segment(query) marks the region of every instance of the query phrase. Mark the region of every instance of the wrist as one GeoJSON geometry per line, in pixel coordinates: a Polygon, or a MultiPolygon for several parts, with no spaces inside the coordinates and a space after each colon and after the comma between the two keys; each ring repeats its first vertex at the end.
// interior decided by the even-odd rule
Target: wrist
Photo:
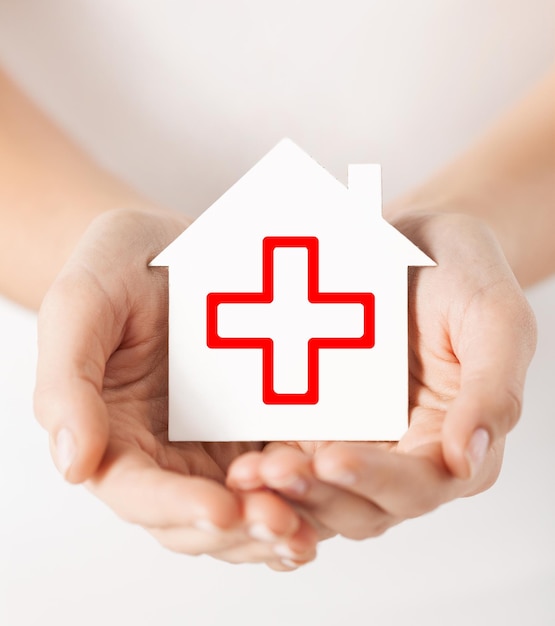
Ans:
{"type": "Polygon", "coordinates": [[[104,254],[108,244],[115,244],[115,238],[119,236],[118,256],[111,259],[106,268],[109,272],[114,263],[132,263],[139,260],[145,264],[189,226],[192,221],[186,215],[166,209],[142,199],[130,196],[114,198],[113,204],[106,200],[97,207],[84,207],[79,211],[72,211],[52,216],[52,220],[42,232],[43,242],[19,269],[19,280],[10,282],[4,289],[5,294],[29,308],[38,309],[45,294],[63,268],[79,257],[79,252],[82,244],[94,238],[96,233],[102,233],[102,237],[95,239],[99,254],[104,254]],[[113,232],[110,242],[104,239],[107,232],[113,232]]]}
{"type": "Polygon", "coordinates": [[[101,249],[106,252],[106,258],[108,265],[113,262],[128,263],[144,267],[187,228],[191,225],[193,220],[183,213],[153,205],[149,206],[116,208],[105,212],[97,216],[90,224],[75,250],[75,255],[79,256],[81,245],[98,241],[101,249]]]}
{"type": "Polygon", "coordinates": [[[487,189],[477,192],[454,193],[429,186],[417,189],[384,206],[384,218],[407,236],[412,238],[407,229],[414,229],[418,223],[428,222],[430,217],[452,216],[453,219],[461,219],[465,217],[488,228],[494,235],[515,275],[523,282],[527,282],[522,259],[519,233],[514,223],[507,214],[511,207],[491,190],[487,189]]]}

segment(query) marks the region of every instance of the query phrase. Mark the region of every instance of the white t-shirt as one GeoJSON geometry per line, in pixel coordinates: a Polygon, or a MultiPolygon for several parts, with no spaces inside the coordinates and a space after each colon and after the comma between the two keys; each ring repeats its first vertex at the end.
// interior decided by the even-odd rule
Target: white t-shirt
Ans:
{"type": "Polygon", "coordinates": [[[550,66],[554,50],[555,5],[551,0],[376,0],[282,0],[270,3],[257,0],[117,0],[31,0],[0,3],[0,60],[41,103],[101,161],[162,202],[197,214],[205,208],[282,137],[289,136],[339,178],[345,181],[348,162],[382,162],[386,199],[417,183],[462,148],[550,66]]]}

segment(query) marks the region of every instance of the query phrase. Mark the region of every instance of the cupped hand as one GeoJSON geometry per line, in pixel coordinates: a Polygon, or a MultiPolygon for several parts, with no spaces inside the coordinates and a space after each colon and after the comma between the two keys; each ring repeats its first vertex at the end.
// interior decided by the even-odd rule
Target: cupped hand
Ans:
{"type": "Polygon", "coordinates": [[[494,483],[501,468],[505,437],[520,417],[525,374],[535,349],[536,335],[534,316],[493,234],[483,223],[465,215],[423,213],[401,216],[394,225],[437,262],[438,267],[414,269],[409,273],[409,326],[410,426],[400,442],[286,442],[269,444],[261,451],[250,451],[234,461],[229,469],[228,486],[246,493],[267,486],[288,499],[319,529],[321,539],[336,533],[359,539],[378,535],[404,519],[419,516],[453,499],[481,492],[494,483]]]}
{"type": "Polygon", "coordinates": [[[49,433],[53,457],[61,473],[72,483],[82,482],[124,519],[143,526],[167,548],[189,554],[207,554],[231,562],[265,562],[277,570],[289,570],[314,558],[316,537],[314,529],[281,498],[269,491],[243,494],[233,493],[224,485],[228,466],[239,454],[262,448],[259,443],[232,443],[214,444],[168,442],[167,432],[167,276],[162,268],[147,268],[150,260],[189,225],[184,216],[158,211],[118,210],[103,214],[93,222],[45,298],[39,314],[39,353],[35,402],[36,416],[49,433]]]}

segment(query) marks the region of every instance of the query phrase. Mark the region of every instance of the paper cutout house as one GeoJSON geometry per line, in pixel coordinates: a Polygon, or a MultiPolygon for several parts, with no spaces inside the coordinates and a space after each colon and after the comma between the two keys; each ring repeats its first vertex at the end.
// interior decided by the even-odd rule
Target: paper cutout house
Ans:
{"type": "Polygon", "coordinates": [[[349,165],[348,189],[290,140],[282,140],[149,265],[169,267],[169,439],[176,441],[371,440],[399,440],[408,426],[407,266],[434,266],[434,262],[382,218],[380,165],[349,165]]]}

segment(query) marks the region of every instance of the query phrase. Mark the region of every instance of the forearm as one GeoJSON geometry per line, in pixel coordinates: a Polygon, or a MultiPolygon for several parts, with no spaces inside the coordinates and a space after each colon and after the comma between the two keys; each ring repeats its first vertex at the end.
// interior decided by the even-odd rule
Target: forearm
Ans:
{"type": "Polygon", "coordinates": [[[86,154],[73,143],[27,99],[6,75],[0,71],[0,292],[25,305],[36,308],[45,292],[83,232],[94,217],[107,210],[125,207],[154,208],[153,204],[95,164],[86,154]]]}
{"type": "Polygon", "coordinates": [[[393,220],[416,210],[429,210],[468,214],[483,219],[493,228],[516,275],[522,285],[528,285],[555,271],[555,72],[549,76],[520,103],[499,121],[478,143],[419,188],[386,208],[386,216],[393,220]]]}

